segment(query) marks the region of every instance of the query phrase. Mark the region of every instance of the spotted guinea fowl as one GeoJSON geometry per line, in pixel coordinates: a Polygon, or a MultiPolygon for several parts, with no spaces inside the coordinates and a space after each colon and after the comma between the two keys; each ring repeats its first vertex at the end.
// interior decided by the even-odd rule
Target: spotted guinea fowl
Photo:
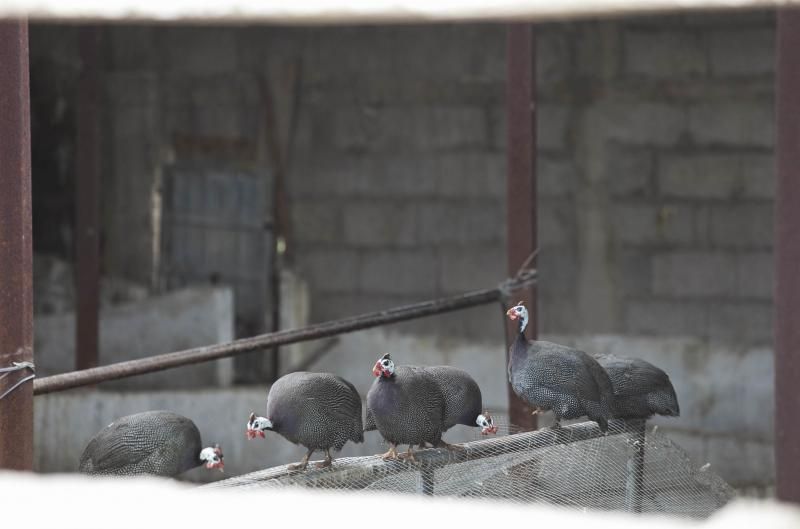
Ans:
{"type": "Polygon", "coordinates": [[[620,357],[609,354],[598,354],[593,356],[609,375],[613,388],[615,403],[614,417],[625,419],[647,419],[656,414],[667,416],[679,416],[680,411],[676,393],[668,375],[661,369],[641,359],[620,357]]]}
{"type": "MultiPolygon", "coordinates": [[[[443,433],[458,424],[481,428],[481,435],[496,434],[497,429],[490,414],[482,409],[482,393],[477,383],[466,371],[450,366],[433,366],[431,367],[420,367],[433,377],[440,389],[445,401],[445,414],[443,424],[443,433]]],[[[367,407],[364,431],[376,430],[374,418],[369,407],[367,407]]],[[[449,448],[454,447],[442,441],[439,445],[449,448]]]]}
{"type": "Polygon", "coordinates": [[[444,430],[446,409],[445,400],[440,387],[432,375],[428,373],[422,368],[411,366],[395,366],[388,353],[377,360],[373,368],[373,375],[377,377],[367,395],[366,404],[367,408],[368,426],[372,423],[390,445],[389,450],[382,456],[384,460],[393,460],[402,457],[414,462],[412,446],[429,443],[435,446],[439,445],[444,430]],[[397,446],[401,444],[409,444],[408,452],[398,457],[397,446]]]}
{"type": "Polygon", "coordinates": [[[79,463],[79,472],[94,475],[140,475],[144,474],[173,477],[203,464],[210,469],[224,467],[222,450],[217,446],[203,448],[198,428],[190,419],[169,411],[149,411],[119,418],[98,432],[85,448],[79,463]]]}
{"type": "MultiPolygon", "coordinates": [[[[450,366],[434,366],[422,368],[432,376],[439,386],[445,401],[445,414],[443,424],[443,432],[458,424],[475,427],[481,427],[481,434],[485,435],[497,432],[497,428],[488,412],[483,410],[481,391],[476,381],[466,371],[450,366]]],[[[442,441],[439,445],[449,448],[454,447],[442,441]]]]}
{"type": "Polygon", "coordinates": [[[509,380],[515,393],[534,408],[534,413],[550,410],[554,413],[557,428],[561,419],[571,419],[586,416],[597,423],[603,432],[608,430],[607,420],[612,417],[614,404],[612,385],[608,375],[594,358],[581,350],[545,341],[528,341],[523,333],[528,321],[528,311],[521,303],[507,311],[507,316],[513,321],[519,321],[519,334],[510,349],[510,358],[508,368],[509,380]]]}
{"type": "Polygon", "coordinates": [[[289,465],[289,470],[305,470],[309,459],[315,450],[323,450],[326,454],[325,460],[316,465],[317,469],[332,465],[331,449],[338,451],[349,441],[358,443],[363,442],[362,411],[361,398],[353,385],[339,376],[328,373],[294,372],[279,378],[271,387],[268,396],[266,417],[257,417],[251,412],[247,427],[247,436],[251,439],[258,435],[264,437],[267,430],[274,431],[293,443],[303,445],[308,451],[299,464],[289,465]]]}

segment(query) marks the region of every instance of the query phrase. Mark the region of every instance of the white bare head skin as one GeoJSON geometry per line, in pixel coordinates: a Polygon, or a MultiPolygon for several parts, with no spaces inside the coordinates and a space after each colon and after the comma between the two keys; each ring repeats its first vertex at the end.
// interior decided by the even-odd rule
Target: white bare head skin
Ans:
{"type": "Polygon", "coordinates": [[[524,332],[525,329],[528,323],[529,317],[527,309],[522,304],[521,300],[517,305],[509,309],[506,314],[512,321],[519,320],[520,322],[520,332],[524,332]]]}
{"type": "Polygon", "coordinates": [[[271,421],[266,417],[258,416],[251,412],[247,425],[247,435],[248,439],[254,439],[256,436],[265,437],[264,431],[272,429],[273,425],[271,421]]]}
{"type": "Polygon", "coordinates": [[[483,413],[479,415],[476,420],[476,424],[481,428],[481,434],[485,435],[497,433],[497,428],[494,424],[492,418],[487,411],[483,413]]]}
{"type": "Polygon", "coordinates": [[[202,450],[199,455],[199,459],[205,462],[205,467],[208,469],[213,469],[217,468],[221,471],[224,471],[224,457],[221,449],[218,444],[212,447],[207,447],[202,450]]]}
{"type": "Polygon", "coordinates": [[[381,376],[385,378],[389,378],[393,375],[395,371],[395,367],[394,363],[391,359],[389,354],[387,353],[377,360],[373,368],[373,375],[377,377],[381,376]]]}

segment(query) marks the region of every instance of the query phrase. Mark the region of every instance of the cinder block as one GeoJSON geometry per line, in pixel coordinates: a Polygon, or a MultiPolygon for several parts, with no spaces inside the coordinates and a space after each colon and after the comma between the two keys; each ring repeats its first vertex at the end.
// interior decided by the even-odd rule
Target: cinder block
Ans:
{"type": "Polygon", "coordinates": [[[750,344],[770,344],[773,338],[773,308],[770,302],[730,302],[714,307],[709,314],[709,324],[708,333],[710,338],[725,343],[750,344]]]}
{"type": "Polygon", "coordinates": [[[774,103],[770,100],[762,101],[747,101],[708,103],[696,105],[689,108],[689,133],[696,143],[702,145],[712,145],[746,147],[744,146],[771,148],[774,144],[774,131],[775,127],[774,110],[774,103]]]}
{"type": "Polygon", "coordinates": [[[499,200],[505,198],[506,188],[506,156],[494,152],[471,152],[445,153],[436,155],[436,179],[438,183],[436,194],[445,198],[495,198],[499,200]]]}
{"type": "Polygon", "coordinates": [[[716,31],[710,33],[709,42],[711,69],[712,74],[718,76],[747,76],[768,75],[773,73],[775,68],[775,31],[771,29],[750,29],[736,28],[716,31]]]}
{"type": "Polygon", "coordinates": [[[688,245],[694,241],[694,209],[690,206],[686,206],[675,204],[636,204],[617,204],[613,207],[612,216],[614,235],[620,242],[632,244],[650,244],[662,242],[688,245]]]}
{"type": "Polygon", "coordinates": [[[638,248],[634,249],[627,248],[616,251],[616,265],[613,269],[616,276],[616,282],[622,296],[629,297],[633,296],[641,298],[651,294],[652,280],[652,268],[651,264],[650,251],[638,248]]]}
{"type": "Polygon", "coordinates": [[[417,240],[424,244],[440,244],[447,243],[464,244],[497,243],[503,241],[505,220],[501,205],[493,201],[463,201],[456,203],[440,201],[429,203],[422,203],[418,205],[418,227],[417,240]]]}
{"type": "Polygon", "coordinates": [[[717,473],[731,485],[735,487],[742,485],[752,486],[754,484],[768,485],[774,482],[774,450],[771,443],[763,442],[756,442],[734,437],[714,437],[707,438],[707,455],[711,466],[710,470],[717,473]]]}
{"type": "Polygon", "coordinates": [[[498,284],[507,277],[505,266],[505,247],[498,245],[492,246],[471,246],[467,248],[447,248],[440,251],[441,261],[439,283],[444,293],[457,293],[480,288],[487,288],[498,284]]]}
{"type": "Polygon", "coordinates": [[[394,202],[380,202],[371,201],[365,202],[348,203],[343,209],[344,237],[345,242],[354,246],[381,247],[392,247],[413,245],[416,241],[417,224],[416,209],[413,204],[405,204],[394,202]]]}
{"type": "Polygon", "coordinates": [[[344,248],[323,248],[321,249],[307,249],[298,255],[297,263],[303,275],[317,292],[334,293],[349,293],[357,290],[360,265],[360,255],[357,250],[344,248]]]}
{"type": "Polygon", "coordinates": [[[650,149],[633,149],[621,146],[612,147],[607,162],[606,171],[611,193],[616,196],[624,196],[639,197],[650,196],[654,193],[653,186],[655,163],[655,156],[650,149]]]}
{"type": "Polygon", "coordinates": [[[584,132],[594,141],[614,140],[632,145],[648,145],[669,146],[677,144],[687,129],[687,119],[685,110],[677,106],[659,103],[607,103],[589,107],[585,113],[582,125],[584,132]]]}
{"type": "Polygon", "coordinates": [[[366,294],[392,294],[405,295],[424,294],[429,295],[436,290],[438,271],[438,261],[433,251],[418,250],[414,251],[399,251],[377,250],[363,254],[360,284],[361,291],[366,294]]]}
{"type": "Polygon", "coordinates": [[[737,288],[739,296],[746,297],[759,298],[770,301],[773,297],[774,279],[774,261],[772,253],[764,252],[755,253],[741,254],[736,257],[737,281],[737,288]]]}
{"type": "Polygon", "coordinates": [[[412,155],[382,153],[371,155],[363,160],[363,171],[352,176],[354,192],[361,197],[382,197],[393,200],[397,200],[406,197],[413,197],[417,198],[435,195],[437,186],[437,179],[439,168],[439,161],[437,155],[432,154],[416,153],[412,155]]]}
{"type": "Polygon", "coordinates": [[[569,115],[569,107],[563,105],[547,104],[542,104],[538,106],[537,119],[537,145],[540,150],[563,150],[567,148],[567,131],[569,115]]]}
{"type": "Polygon", "coordinates": [[[567,198],[576,194],[579,183],[579,170],[572,159],[542,155],[537,158],[537,194],[541,197],[548,197],[567,198]]]}
{"type": "Polygon", "coordinates": [[[772,248],[774,233],[773,204],[741,203],[737,204],[714,205],[710,207],[710,235],[712,243],[716,246],[744,248],[772,248]]]}
{"type": "Polygon", "coordinates": [[[539,202],[538,209],[538,242],[540,246],[551,246],[564,245],[576,240],[577,236],[577,225],[578,219],[574,201],[566,200],[548,200],[539,202]]]}
{"type": "Polygon", "coordinates": [[[660,192],[665,196],[687,198],[700,198],[721,199],[744,198],[773,199],[775,183],[773,157],[767,154],[695,154],[693,155],[667,155],[659,158],[658,167],[658,181],[660,192]]]}
{"type": "Polygon", "coordinates": [[[735,295],[736,291],[736,272],[730,255],[710,252],[676,252],[653,256],[653,292],[657,295],[676,297],[682,296],[691,297],[699,297],[735,295]]]}
{"type": "Polygon", "coordinates": [[[708,71],[707,57],[702,38],[698,33],[689,31],[640,31],[627,31],[624,38],[625,70],[632,74],[660,78],[689,77],[703,75],[708,71]]]}
{"type": "Polygon", "coordinates": [[[537,69],[537,83],[546,90],[548,85],[559,82],[571,74],[570,48],[567,33],[559,28],[545,29],[537,33],[536,65],[537,69]]]}
{"type": "Polygon", "coordinates": [[[635,334],[670,336],[704,336],[707,330],[708,312],[704,304],[694,302],[678,301],[670,301],[655,299],[651,300],[629,300],[624,307],[624,318],[626,331],[635,334]]]}
{"type": "Polygon", "coordinates": [[[342,208],[334,202],[328,202],[320,200],[294,200],[290,211],[292,219],[292,225],[293,235],[298,243],[304,244],[341,242],[344,238],[344,232],[342,224],[341,212],[342,208]]]}

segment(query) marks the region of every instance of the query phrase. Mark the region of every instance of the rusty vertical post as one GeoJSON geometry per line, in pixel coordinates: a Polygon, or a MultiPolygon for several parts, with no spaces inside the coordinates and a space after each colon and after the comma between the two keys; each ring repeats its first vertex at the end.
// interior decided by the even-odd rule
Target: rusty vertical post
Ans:
{"type": "Polygon", "coordinates": [[[800,317],[800,209],[800,125],[798,118],[800,112],[800,9],[782,9],[778,11],[777,34],[777,46],[776,111],[777,123],[776,154],[777,176],[775,218],[775,289],[774,293],[775,315],[774,341],[775,351],[775,442],[776,494],[780,500],[800,503],[800,390],[796,387],[800,376],[800,327],[797,322],[800,317]]]}
{"type": "MultiPolygon", "coordinates": [[[[536,85],[535,40],[533,27],[529,24],[510,24],[507,28],[507,45],[506,49],[507,71],[506,94],[507,144],[507,262],[509,275],[513,277],[537,246],[536,156],[536,116],[535,99],[536,85]]],[[[536,421],[527,405],[508,386],[510,423],[524,429],[536,429],[536,421]]],[[[519,295],[529,309],[530,320],[527,329],[529,338],[536,338],[538,332],[536,286],[531,287],[519,295]]]]}
{"type": "MultiPolygon", "coordinates": [[[[33,362],[32,335],[32,247],[29,68],[28,55],[28,21],[0,21],[0,367],[10,367],[13,362],[33,362]]],[[[0,401],[0,469],[32,470],[33,458],[33,383],[24,383],[0,401]]],[[[0,384],[0,394],[31,373],[25,370],[7,374],[0,384]]]]}
{"type": "Polygon", "coordinates": [[[98,365],[99,351],[99,175],[100,168],[98,108],[100,104],[99,69],[99,27],[90,26],[79,29],[79,50],[82,64],[77,101],[76,213],[75,279],[77,296],[76,311],[76,369],[87,369],[98,365]]]}

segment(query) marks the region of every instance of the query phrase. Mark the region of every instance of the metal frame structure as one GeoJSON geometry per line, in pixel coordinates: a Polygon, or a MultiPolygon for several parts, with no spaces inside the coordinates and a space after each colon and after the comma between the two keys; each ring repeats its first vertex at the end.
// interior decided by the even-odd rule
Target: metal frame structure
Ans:
{"type": "MultiPolygon", "coordinates": [[[[775,397],[776,407],[775,446],[778,498],[800,503],[800,395],[795,385],[800,373],[800,330],[795,321],[800,311],[800,211],[800,125],[796,119],[800,112],[800,63],[796,53],[800,45],[800,14],[796,9],[782,8],[778,15],[777,116],[777,170],[775,266],[776,275],[775,306],[775,397]]],[[[32,272],[29,99],[27,25],[24,21],[0,22],[0,363],[32,361],[32,272]]],[[[508,263],[510,271],[536,244],[535,158],[534,39],[531,26],[510,24],[508,40],[508,198],[509,202],[508,263]]],[[[32,465],[32,384],[25,384],[0,402],[0,468],[30,469],[32,465]]],[[[523,407],[511,400],[511,409],[517,421],[522,421],[523,407]]],[[[616,13],[636,12],[636,5],[627,4],[616,13]]],[[[532,288],[526,301],[535,309],[535,292],[532,288]]],[[[542,17],[546,18],[548,11],[542,7],[542,17]]],[[[19,376],[14,372],[5,375],[19,376]]]]}
{"type": "MultiPolygon", "coordinates": [[[[0,21],[0,368],[33,361],[32,239],[29,67],[28,58],[28,27],[26,21],[0,21]]],[[[33,468],[33,401],[32,384],[23,384],[0,400],[0,468],[23,470],[33,468]]],[[[26,370],[6,371],[1,376],[11,384],[20,381],[26,370]]]]}

